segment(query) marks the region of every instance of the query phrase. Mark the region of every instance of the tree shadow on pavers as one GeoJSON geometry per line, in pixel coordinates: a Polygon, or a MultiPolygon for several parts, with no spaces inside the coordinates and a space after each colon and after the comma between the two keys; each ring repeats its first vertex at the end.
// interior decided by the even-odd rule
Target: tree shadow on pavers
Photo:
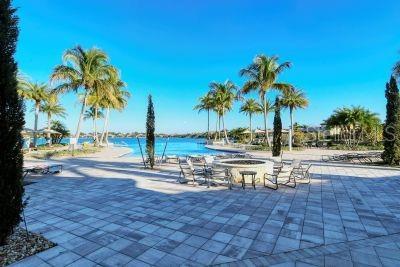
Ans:
{"type": "MultiPolygon", "coordinates": [[[[26,188],[27,195],[31,196],[31,201],[27,208],[28,216],[34,226],[40,223],[53,227],[47,233],[51,240],[72,251],[78,248],[68,240],[65,242],[66,234],[78,236],[79,246],[94,243],[104,247],[122,238],[131,244],[139,244],[146,251],[151,249],[179,257],[179,252],[192,246],[193,254],[185,260],[202,262],[206,258],[213,264],[295,250],[301,248],[319,246],[327,241],[324,235],[304,234],[303,230],[304,226],[315,232],[315,216],[307,216],[306,209],[321,206],[323,202],[314,202],[313,185],[299,185],[296,189],[282,187],[277,191],[268,190],[236,189],[231,191],[223,187],[216,190],[177,184],[174,177],[168,174],[135,168],[133,164],[125,162],[99,161],[80,159],[58,161],[66,165],[65,174],[46,176],[26,188]],[[155,185],[146,188],[138,187],[136,176],[155,181],[155,185]],[[81,227],[71,230],[63,223],[78,223],[81,227]],[[96,170],[105,172],[96,174],[96,170]],[[105,175],[110,177],[95,177],[105,175]],[[167,182],[168,188],[164,189],[167,182]]],[[[335,182],[344,177],[335,177],[321,175],[317,179],[335,182]]],[[[128,249],[121,251],[114,247],[119,253],[140,259],[140,255],[132,256],[132,251],[128,249]]],[[[326,182],[320,186],[329,185],[327,189],[332,190],[332,186],[326,182]]],[[[339,243],[345,241],[331,239],[330,242],[339,243]]],[[[351,192],[350,200],[357,201],[351,192]]]]}
{"type": "MultiPolygon", "coordinates": [[[[218,202],[225,198],[219,194],[214,195],[215,200],[210,195],[197,192],[174,194],[166,194],[161,192],[136,187],[136,182],[130,179],[87,178],[80,178],[74,179],[49,177],[40,181],[35,185],[28,188],[27,193],[34,199],[26,208],[46,211],[36,218],[34,213],[29,213],[29,219],[54,226],[53,228],[45,227],[36,230],[46,229],[45,235],[62,247],[72,251],[87,244],[97,243],[106,246],[107,240],[112,240],[114,235],[117,239],[125,239],[135,245],[142,240],[161,237],[160,241],[150,245],[149,240],[142,244],[148,251],[152,248],[169,254],[186,240],[192,239],[186,246],[193,245],[193,251],[198,251],[199,255],[189,261],[198,260],[200,264],[204,260],[201,255],[207,254],[211,259],[210,263],[220,255],[224,256],[226,261],[243,259],[247,252],[253,255],[266,255],[249,249],[253,240],[238,236],[225,234],[237,243],[227,244],[217,241],[225,247],[223,251],[215,252],[209,251],[198,242],[202,240],[207,243],[221,227],[231,226],[230,231],[237,230],[233,225],[239,223],[245,225],[245,220],[251,217],[247,215],[241,215],[240,220],[233,217],[240,214],[239,206],[245,208],[242,200],[231,201],[224,208],[228,209],[233,205],[237,214],[229,214],[230,217],[218,216],[223,210],[217,209],[210,213],[218,202]],[[92,226],[100,221],[117,226],[117,228],[94,228],[88,233],[69,231],[53,236],[55,231],[64,231],[56,226],[60,223],[60,218],[74,223],[91,222],[86,226],[80,228],[92,226]],[[75,247],[71,242],[63,240],[65,233],[80,237],[75,247]],[[226,224],[211,221],[217,216],[221,219],[234,220],[226,224]],[[170,231],[170,239],[163,234],[170,231]],[[158,244],[167,241],[172,244],[158,244]],[[111,216],[104,217],[104,213],[111,216]],[[240,255],[235,253],[241,251],[240,255]]],[[[121,251],[129,256],[131,251],[121,251]]],[[[226,211],[222,215],[228,216],[226,211]]],[[[220,257],[218,262],[223,262],[220,257]]]]}

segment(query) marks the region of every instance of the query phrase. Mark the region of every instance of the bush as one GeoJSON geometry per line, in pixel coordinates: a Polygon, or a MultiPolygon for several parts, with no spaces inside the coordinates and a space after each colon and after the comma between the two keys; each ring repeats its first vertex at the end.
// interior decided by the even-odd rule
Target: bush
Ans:
{"type": "Polygon", "coordinates": [[[22,152],[23,140],[21,134],[24,123],[24,108],[22,99],[17,95],[17,65],[14,59],[14,56],[18,34],[18,17],[15,15],[16,9],[12,8],[10,0],[2,0],[0,3],[0,125],[1,129],[0,134],[0,235],[0,246],[4,244],[16,225],[20,222],[23,205],[22,199],[24,190],[22,183],[22,175],[23,157],[22,152]]]}

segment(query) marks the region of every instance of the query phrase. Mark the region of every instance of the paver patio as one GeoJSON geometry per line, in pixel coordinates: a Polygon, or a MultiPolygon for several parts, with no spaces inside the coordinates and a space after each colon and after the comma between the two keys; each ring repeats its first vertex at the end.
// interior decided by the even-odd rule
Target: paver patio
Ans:
{"type": "Polygon", "coordinates": [[[25,212],[29,230],[42,233],[45,237],[58,244],[53,248],[18,262],[14,266],[138,266],[155,265],[160,266],[230,264],[265,266],[269,265],[290,266],[351,266],[355,265],[388,266],[400,266],[400,171],[383,168],[327,164],[312,166],[313,179],[311,184],[300,184],[295,189],[282,187],[275,191],[259,187],[255,191],[249,188],[243,190],[238,187],[231,191],[223,187],[211,188],[196,186],[175,184],[176,171],[149,171],[139,169],[127,160],[111,160],[104,162],[93,160],[77,159],[64,161],[67,166],[62,174],[31,179],[36,182],[26,186],[26,195],[31,198],[25,212]]]}

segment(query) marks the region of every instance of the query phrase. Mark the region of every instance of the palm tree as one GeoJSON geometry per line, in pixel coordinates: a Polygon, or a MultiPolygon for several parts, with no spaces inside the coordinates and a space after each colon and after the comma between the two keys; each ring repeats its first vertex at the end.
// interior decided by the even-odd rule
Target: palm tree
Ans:
{"type": "Polygon", "coordinates": [[[251,64],[247,68],[241,69],[238,75],[247,77],[248,81],[243,85],[242,92],[246,94],[254,90],[258,91],[260,99],[263,104],[264,110],[264,121],[265,135],[266,145],[270,147],[270,142],[268,137],[267,118],[268,113],[266,109],[267,107],[266,100],[267,102],[266,94],[268,90],[273,89],[279,90],[283,92],[289,90],[290,86],[289,84],[277,82],[279,74],[284,70],[291,66],[291,62],[285,62],[281,64],[278,63],[279,58],[275,56],[270,57],[263,55],[257,55],[251,64]]]}
{"type": "Polygon", "coordinates": [[[362,107],[358,106],[353,106],[349,108],[347,107],[335,109],[333,113],[325,122],[328,128],[332,128],[336,127],[340,129],[341,133],[344,137],[346,144],[351,148],[358,144],[363,134],[364,130],[370,131],[374,131],[381,123],[377,114],[370,111],[362,107]]]}
{"type": "Polygon", "coordinates": [[[63,56],[64,64],[55,67],[51,76],[51,80],[54,82],[61,82],[54,90],[62,93],[71,91],[78,92],[79,89],[84,89],[84,94],[80,114],[75,135],[76,140],[78,140],[80,133],[80,129],[87,103],[88,95],[98,88],[101,88],[108,78],[116,72],[116,69],[112,66],[108,64],[108,57],[104,51],[96,48],[92,48],[88,50],[85,50],[78,46],[66,51],[63,56]]]}
{"type": "Polygon", "coordinates": [[[84,120],[86,120],[91,119],[93,123],[93,141],[95,142],[97,138],[97,134],[95,130],[95,128],[96,120],[99,118],[104,118],[104,115],[102,111],[97,109],[93,107],[91,107],[85,111],[84,116],[84,120]]]}
{"type": "MultiPolygon", "coordinates": [[[[54,116],[65,117],[66,113],[64,107],[62,107],[58,100],[58,96],[54,93],[49,93],[48,97],[45,101],[45,102],[41,104],[39,110],[47,115],[47,130],[50,131],[51,129],[51,122],[52,116],[54,116]]],[[[51,144],[51,139],[50,132],[48,132],[47,135],[48,140],[50,140],[49,143],[49,147],[51,144]]]]}
{"type": "Polygon", "coordinates": [[[199,99],[199,104],[194,107],[194,109],[199,110],[199,112],[205,110],[207,111],[207,140],[211,139],[210,138],[210,109],[211,111],[214,107],[214,100],[212,94],[209,92],[204,96],[199,99]]]}
{"type": "Polygon", "coordinates": [[[307,107],[309,103],[305,96],[305,94],[300,90],[298,90],[294,88],[291,89],[291,90],[284,92],[281,102],[283,106],[289,109],[290,117],[290,121],[289,142],[289,151],[293,150],[292,149],[293,137],[294,132],[293,121],[293,113],[295,109],[307,107]]]}
{"type": "Polygon", "coordinates": [[[18,86],[18,92],[20,96],[27,100],[32,100],[34,103],[35,120],[34,123],[34,135],[33,144],[36,148],[37,142],[37,137],[38,119],[40,106],[43,101],[47,100],[48,96],[48,88],[47,84],[43,83],[36,83],[29,81],[26,79],[20,77],[19,79],[18,86]]]}
{"type": "Polygon", "coordinates": [[[262,113],[263,109],[263,108],[256,100],[252,99],[249,99],[245,101],[245,103],[241,106],[240,111],[241,112],[242,112],[249,116],[249,122],[250,138],[250,142],[254,141],[253,140],[252,123],[252,116],[253,114],[262,113]]]}
{"type": "Polygon", "coordinates": [[[110,76],[105,84],[103,91],[104,92],[100,98],[99,103],[99,107],[106,109],[106,112],[104,121],[103,130],[100,139],[100,143],[103,143],[104,139],[108,147],[108,134],[109,120],[110,110],[113,109],[118,111],[122,111],[127,105],[127,99],[132,95],[127,91],[125,89],[126,83],[121,80],[120,73],[117,71],[110,76]]]}
{"type": "Polygon", "coordinates": [[[209,86],[211,94],[213,95],[214,103],[215,107],[214,108],[222,121],[222,126],[224,133],[225,137],[225,141],[229,144],[227,133],[225,126],[225,122],[224,118],[227,111],[231,110],[232,107],[235,100],[238,99],[238,95],[237,88],[235,84],[228,80],[223,83],[211,82],[209,86]]]}

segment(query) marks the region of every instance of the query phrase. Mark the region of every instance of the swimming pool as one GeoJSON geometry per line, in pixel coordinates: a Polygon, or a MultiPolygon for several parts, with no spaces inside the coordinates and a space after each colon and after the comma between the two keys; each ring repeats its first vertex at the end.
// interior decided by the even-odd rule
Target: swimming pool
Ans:
{"type": "MultiPolygon", "coordinates": [[[[206,139],[190,138],[156,138],[155,150],[155,154],[161,156],[165,148],[165,155],[176,155],[181,156],[186,155],[209,154],[211,155],[221,153],[217,151],[206,148],[204,144],[206,139]]],[[[131,148],[134,151],[126,156],[140,156],[140,148],[138,142],[136,138],[109,138],[109,142],[114,143],[115,146],[123,146],[131,148]]],[[[145,138],[139,138],[144,154],[145,150],[146,143],[145,138]]]]}

